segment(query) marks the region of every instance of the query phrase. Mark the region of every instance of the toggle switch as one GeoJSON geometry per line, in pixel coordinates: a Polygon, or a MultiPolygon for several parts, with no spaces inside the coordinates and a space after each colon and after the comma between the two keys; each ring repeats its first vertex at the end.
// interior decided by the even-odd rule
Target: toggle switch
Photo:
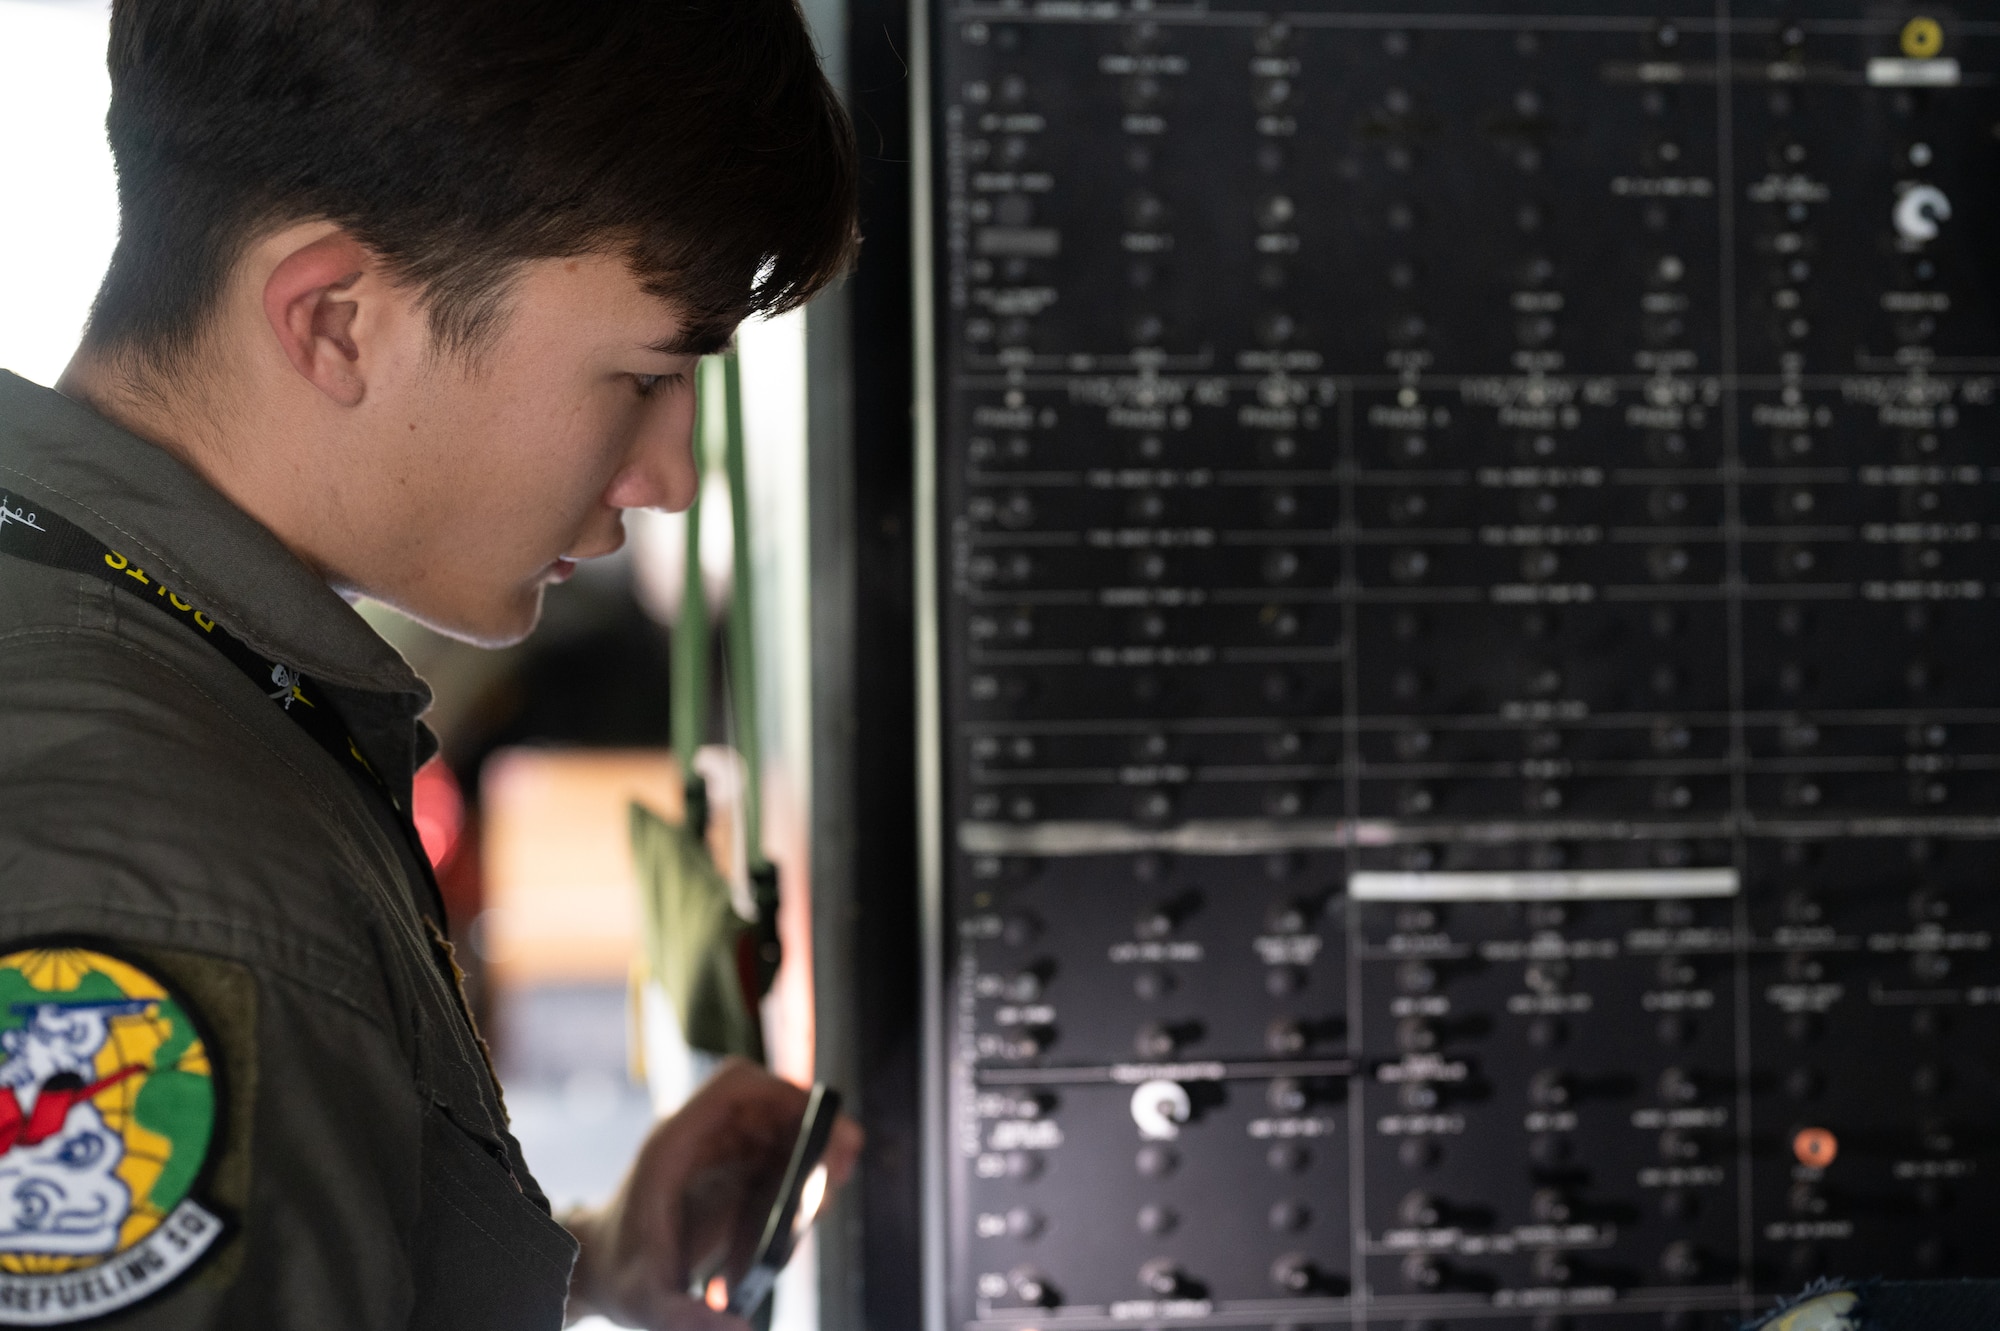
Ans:
{"type": "Polygon", "coordinates": [[[1138,1281],[1142,1288],[1158,1298],[1171,1298],[1187,1294],[1194,1283],[1176,1263],[1166,1258],[1155,1258],[1143,1264],[1138,1273],[1138,1281]]]}
{"type": "Polygon", "coordinates": [[[1541,1188],[1530,1197],[1530,1213],[1535,1220],[1545,1223],[1564,1223],[1571,1219],[1575,1209],[1567,1194],[1556,1188],[1541,1188]]]}
{"type": "Polygon", "coordinates": [[[1287,1294],[1304,1295],[1325,1288],[1329,1282],[1325,1276],[1309,1258],[1299,1254],[1286,1254],[1275,1261],[1271,1269],[1271,1281],[1276,1288],[1287,1294]]]}
{"type": "Polygon", "coordinates": [[[1535,1072],[1529,1081],[1528,1096],[1531,1103],[1544,1108],[1558,1108],[1570,1104],[1574,1093],[1568,1074],[1558,1069],[1546,1068],[1535,1072]]]}
{"type": "Polygon", "coordinates": [[[1010,1272],[1007,1278],[1008,1287],[1015,1299],[1024,1304],[1041,1307],[1053,1307],[1061,1302],[1054,1288],[1045,1275],[1035,1268],[1021,1267],[1010,1272]]]}

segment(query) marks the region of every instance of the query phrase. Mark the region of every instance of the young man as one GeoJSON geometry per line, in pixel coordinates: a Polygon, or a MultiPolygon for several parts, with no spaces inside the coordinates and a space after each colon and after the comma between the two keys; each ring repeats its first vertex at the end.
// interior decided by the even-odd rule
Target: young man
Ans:
{"type": "MultiPolygon", "coordinates": [[[[535,626],[544,587],[621,544],[621,509],[684,506],[692,496],[693,370],[744,318],[797,307],[845,269],[854,249],[852,136],[792,0],[116,0],[110,54],[122,232],[84,343],[54,393],[0,374],[0,1325],[60,1325],[115,1314],[118,1327],[549,1328],[588,1311],[643,1327],[741,1328],[687,1293],[711,1269],[741,1269],[804,1106],[801,1091],[740,1064],[651,1135],[612,1206],[557,1220],[523,1164],[440,933],[441,911],[405,814],[413,768],[430,755],[425,687],[349,606],[366,595],[477,643],[515,642],[535,626]]],[[[831,1152],[836,1175],[852,1164],[859,1131],[844,1123],[831,1152]]]]}

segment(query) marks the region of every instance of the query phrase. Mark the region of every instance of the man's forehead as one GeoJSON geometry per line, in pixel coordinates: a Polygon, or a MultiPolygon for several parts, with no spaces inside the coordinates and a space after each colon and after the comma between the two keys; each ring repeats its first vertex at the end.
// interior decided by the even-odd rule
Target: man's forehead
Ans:
{"type": "Polygon", "coordinates": [[[614,251],[595,251],[532,263],[529,289],[547,282],[557,289],[552,296],[617,336],[631,336],[637,346],[666,355],[701,356],[726,352],[733,340],[741,315],[693,312],[634,268],[628,256],[614,251]]]}

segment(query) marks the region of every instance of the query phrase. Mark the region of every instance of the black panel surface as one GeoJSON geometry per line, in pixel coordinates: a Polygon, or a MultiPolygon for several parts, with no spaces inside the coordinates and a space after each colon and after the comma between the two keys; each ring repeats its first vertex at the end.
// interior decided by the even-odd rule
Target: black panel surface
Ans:
{"type": "Polygon", "coordinates": [[[1049,0],[931,12],[939,665],[943,893],[944,1293],[951,1328],[1166,1326],[1602,1329],[1720,1326],[1814,1276],[2000,1275],[1995,868],[2000,868],[1996,383],[2000,383],[2000,14],[1845,3],[1659,11],[1606,4],[1310,10],[1049,0]]]}

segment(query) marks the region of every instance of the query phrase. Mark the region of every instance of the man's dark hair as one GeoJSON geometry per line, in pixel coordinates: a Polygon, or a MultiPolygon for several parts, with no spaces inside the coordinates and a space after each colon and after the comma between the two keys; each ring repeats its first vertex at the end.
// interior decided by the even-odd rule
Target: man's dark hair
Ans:
{"type": "Polygon", "coordinates": [[[856,159],[850,123],[823,75],[796,0],[114,0],[109,62],[113,95],[106,127],[117,164],[121,225],[116,251],[91,315],[88,344],[167,368],[193,350],[234,263],[255,236],[299,220],[325,218],[344,227],[423,293],[440,345],[470,354],[503,309],[509,279],[521,261],[604,251],[624,253],[648,287],[686,312],[690,349],[712,346],[743,318],[796,308],[846,269],[855,248],[856,159]]]}

